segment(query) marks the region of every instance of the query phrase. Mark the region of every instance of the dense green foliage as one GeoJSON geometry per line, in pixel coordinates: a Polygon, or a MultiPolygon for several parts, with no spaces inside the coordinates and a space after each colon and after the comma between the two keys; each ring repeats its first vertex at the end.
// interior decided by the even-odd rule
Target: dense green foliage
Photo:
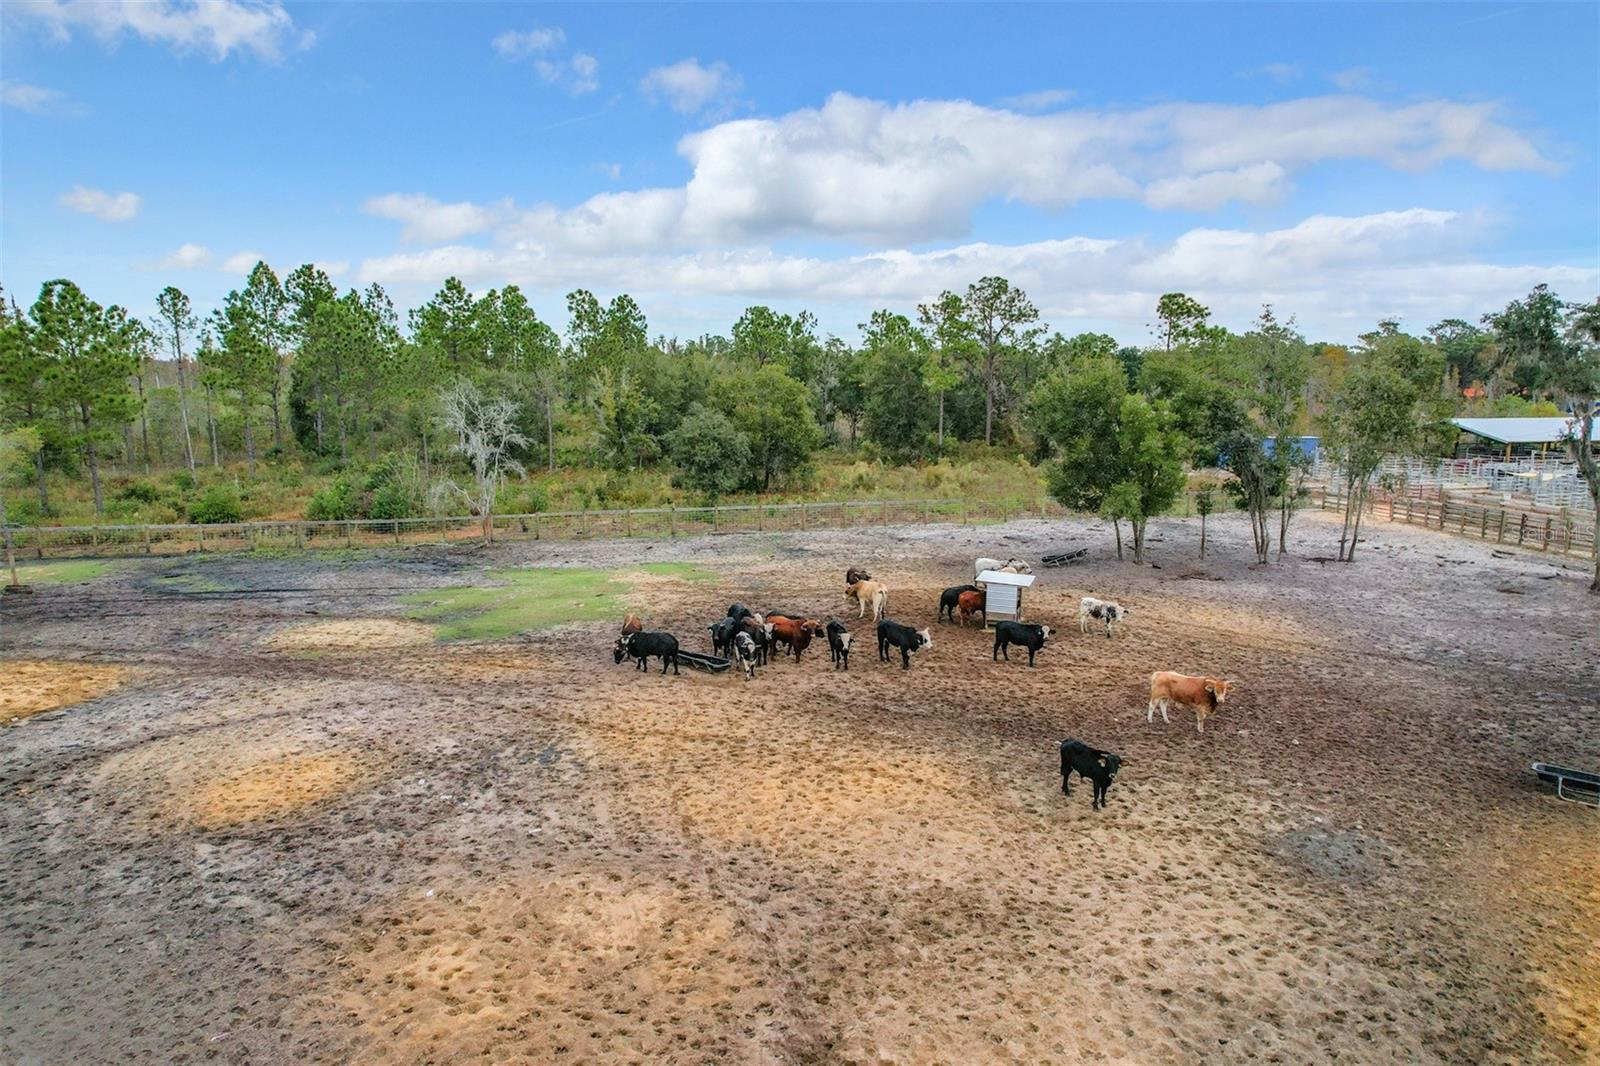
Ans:
{"type": "Polygon", "coordinates": [[[1452,318],[1415,337],[1386,322],[1356,346],[1309,343],[1270,309],[1243,335],[1215,325],[1206,306],[1182,292],[1160,297],[1148,347],[1124,346],[1108,335],[1049,333],[1028,296],[1002,277],[987,277],[916,306],[914,315],[879,308],[862,324],[860,345],[819,334],[814,316],[752,305],[720,336],[651,339],[645,313],[629,295],[568,294],[564,333],[547,324],[516,285],[476,294],[452,277],[429,301],[401,316],[379,286],[341,291],[314,265],[280,278],[264,262],[204,317],[176,287],[160,291],[149,326],[91,300],[68,280],[49,281],[28,310],[0,302],[0,430],[28,429],[31,446],[6,477],[5,510],[11,521],[42,522],[88,506],[109,521],[225,520],[223,515],[401,519],[443,506],[433,489],[466,473],[473,463],[440,406],[463,382],[510,405],[508,476],[479,487],[496,510],[648,505],[752,494],[881,494],[890,465],[918,464],[939,479],[940,460],[1040,462],[1052,493],[1072,506],[1133,524],[1134,555],[1142,555],[1144,521],[1171,504],[1185,467],[1226,467],[1229,489],[1251,516],[1264,562],[1275,509],[1281,554],[1305,470],[1291,439],[1319,429],[1355,471],[1398,451],[1448,452],[1454,441],[1442,418],[1459,410],[1511,414],[1556,412],[1596,392],[1592,337],[1580,328],[1582,314],[1542,287],[1477,325],[1452,318]],[[833,474],[863,459],[877,465],[859,484],[833,474]]]}

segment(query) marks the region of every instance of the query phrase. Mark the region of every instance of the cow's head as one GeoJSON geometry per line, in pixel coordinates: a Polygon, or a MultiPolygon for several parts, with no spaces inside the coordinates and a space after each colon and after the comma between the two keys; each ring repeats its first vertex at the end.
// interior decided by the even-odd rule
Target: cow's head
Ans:
{"type": "Polygon", "coordinates": [[[613,650],[614,662],[620,664],[626,656],[629,643],[629,638],[625,636],[616,641],[613,650]]]}
{"type": "Polygon", "coordinates": [[[1131,613],[1129,608],[1119,605],[1113,605],[1109,608],[1114,620],[1119,621],[1123,620],[1131,613]]]}
{"type": "Polygon", "coordinates": [[[768,622],[760,623],[767,641],[770,642],[772,638],[774,629],[774,623],[768,622]]]}
{"type": "Polygon", "coordinates": [[[734,645],[737,653],[743,657],[753,657],[755,650],[755,644],[749,633],[741,632],[734,638],[734,645]]]}
{"type": "Polygon", "coordinates": [[[919,651],[925,649],[931,649],[933,645],[931,630],[926,629],[917,631],[918,643],[914,651],[919,651]]]}
{"type": "Polygon", "coordinates": [[[1114,781],[1119,771],[1122,760],[1120,756],[1112,753],[1104,753],[1101,760],[1107,771],[1108,777],[1108,781],[1114,781]]]}
{"type": "Polygon", "coordinates": [[[808,619],[803,622],[802,627],[804,631],[809,633],[814,637],[822,637],[825,633],[825,627],[821,622],[808,619]]]}
{"type": "Polygon", "coordinates": [[[1048,625],[1039,625],[1038,628],[1042,639],[1048,640],[1052,636],[1054,631],[1048,625]]]}
{"type": "Polygon", "coordinates": [[[838,635],[839,644],[842,649],[848,650],[851,644],[852,636],[851,632],[843,632],[838,635]]]}
{"type": "Polygon", "coordinates": [[[1228,693],[1233,686],[1231,682],[1220,679],[1208,677],[1205,681],[1204,690],[1213,694],[1216,704],[1220,705],[1224,703],[1228,693]]]}

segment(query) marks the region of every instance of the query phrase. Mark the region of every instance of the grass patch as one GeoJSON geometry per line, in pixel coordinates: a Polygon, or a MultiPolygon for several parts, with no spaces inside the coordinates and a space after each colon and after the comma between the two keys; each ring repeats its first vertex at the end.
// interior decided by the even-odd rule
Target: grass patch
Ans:
{"type": "Polygon", "coordinates": [[[655,563],[618,571],[563,568],[496,569],[484,573],[485,585],[451,587],[407,596],[403,601],[417,606],[410,617],[437,624],[440,641],[497,639],[565,624],[622,618],[627,609],[625,598],[633,588],[626,575],[636,573],[691,582],[715,581],[716,575],[688,563],[655,563]]]}
{"type": "MultiPolygon", "coordinates": [[[[53,562],[17,563],[18,580],[24,584],[74,583],[88,581],[103,576],[112,566],[104,560],[65,560],[53,562]]],[[[9,581],[9,570],[4,576],[9,581]]]]}

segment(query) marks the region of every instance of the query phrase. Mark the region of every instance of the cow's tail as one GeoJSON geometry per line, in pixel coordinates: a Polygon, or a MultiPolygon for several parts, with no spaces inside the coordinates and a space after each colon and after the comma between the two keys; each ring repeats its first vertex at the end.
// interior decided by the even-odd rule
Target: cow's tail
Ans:
{"type": "Polygon", "coordinates": [[[873,600],[873,606],[877,617],[881,619],[886,610],[888,591],[880,588],[874,595],[873,600]]]}

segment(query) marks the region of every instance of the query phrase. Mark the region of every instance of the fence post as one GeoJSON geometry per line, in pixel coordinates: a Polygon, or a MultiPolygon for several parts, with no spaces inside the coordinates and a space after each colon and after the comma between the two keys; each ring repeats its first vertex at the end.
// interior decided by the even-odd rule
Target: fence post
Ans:
{"type": "Polygon", "coordinates": [[[800,507],[801,529],[805,530],[809,528],[809,504],[801,502],[800,507]]]}
{"type": "Polygon", "coordinates": [[[631,538],[632,534],[632,508],[624,509],[624,516],[625,536],[631,538]]]}
{"type": "Polygon", "coordinates": [[[1548,551],[1550,546],[1551,537],[1552,519],[1547,516],[1545,523],[1543,541],[1541,551],[1548,551]]]}
{"type": "Polygon", "coordinates": [[[922,521],[925,526],[929,521],[929,502],[925,499],[922,504],[922,521]]]}
{"type": "Polygon", "coordinates": [[[712,513],[713,527],[713,531],[714,533],[718,531],[719,523],[719,513],[721,509],[719,505],[713,505],[711,509],[712,513]]]}
{"type": "Polygon", "coordinates": [[[1499,512],[1497,543],[1504,543],[1505,522],[1506,514],[1502,508],[1499,512]]]}
{"type": "Polygon", "coordinates": [[[1487,508],[1480,508],[1480,515],[1481,519],[1480,528],[1480,539],[1486,539],[1487,535],[1488,515],[1487,508]]]}
{"type": "Polygon", "coordinates": [[[1517,545],[1521,546],[1524,542],[1527,522],[1527,515],[1524,511],[1520,516],[1517,545]]]}
{"type": "MultiPolygon", "coordinates": [[[[141,529],[144,552],[147,556],[152,554],[149,526],[145,525],[141,529]]],[[[9,545],[10,535],[8,530],[7,535],[8,547],[9,545]]]]}
{"type": "Polygon", "coordinates": [[[392,530],[394,543],[398,545],[400,543],[400,539],[398,523],[398,519],[392,519],[392,530]]]}
{"type": "Polygon", "coordinates": [[[349,549],[352,545],[352,523],[347,520],[344,523],[345,539],[345,546],[349,549]]]}
{"type": "Polygon", "coordinates": [[[964,496],[961,502],[960,519],[963,526],[967,524],[968,517],[967,512],[967,502],[964,496]]]}
{"type": "Polygon", "coordinates": [[[669,510],[669,535],[675,538],[676,534],[676,510],[675,505],[670,505],[669,510]]]}
{"type": "Polygon", "coordinates": [[[298,548],[304,549],[306,545],[306,523],[303,521],[296,523],[296,543],[298,548]]]}
{"type": "Polygon", "coordinates": [[[198,529],[198,550],[202,552],[206,551],[205,542],[205,529],[203,523],[198,529]]]}

